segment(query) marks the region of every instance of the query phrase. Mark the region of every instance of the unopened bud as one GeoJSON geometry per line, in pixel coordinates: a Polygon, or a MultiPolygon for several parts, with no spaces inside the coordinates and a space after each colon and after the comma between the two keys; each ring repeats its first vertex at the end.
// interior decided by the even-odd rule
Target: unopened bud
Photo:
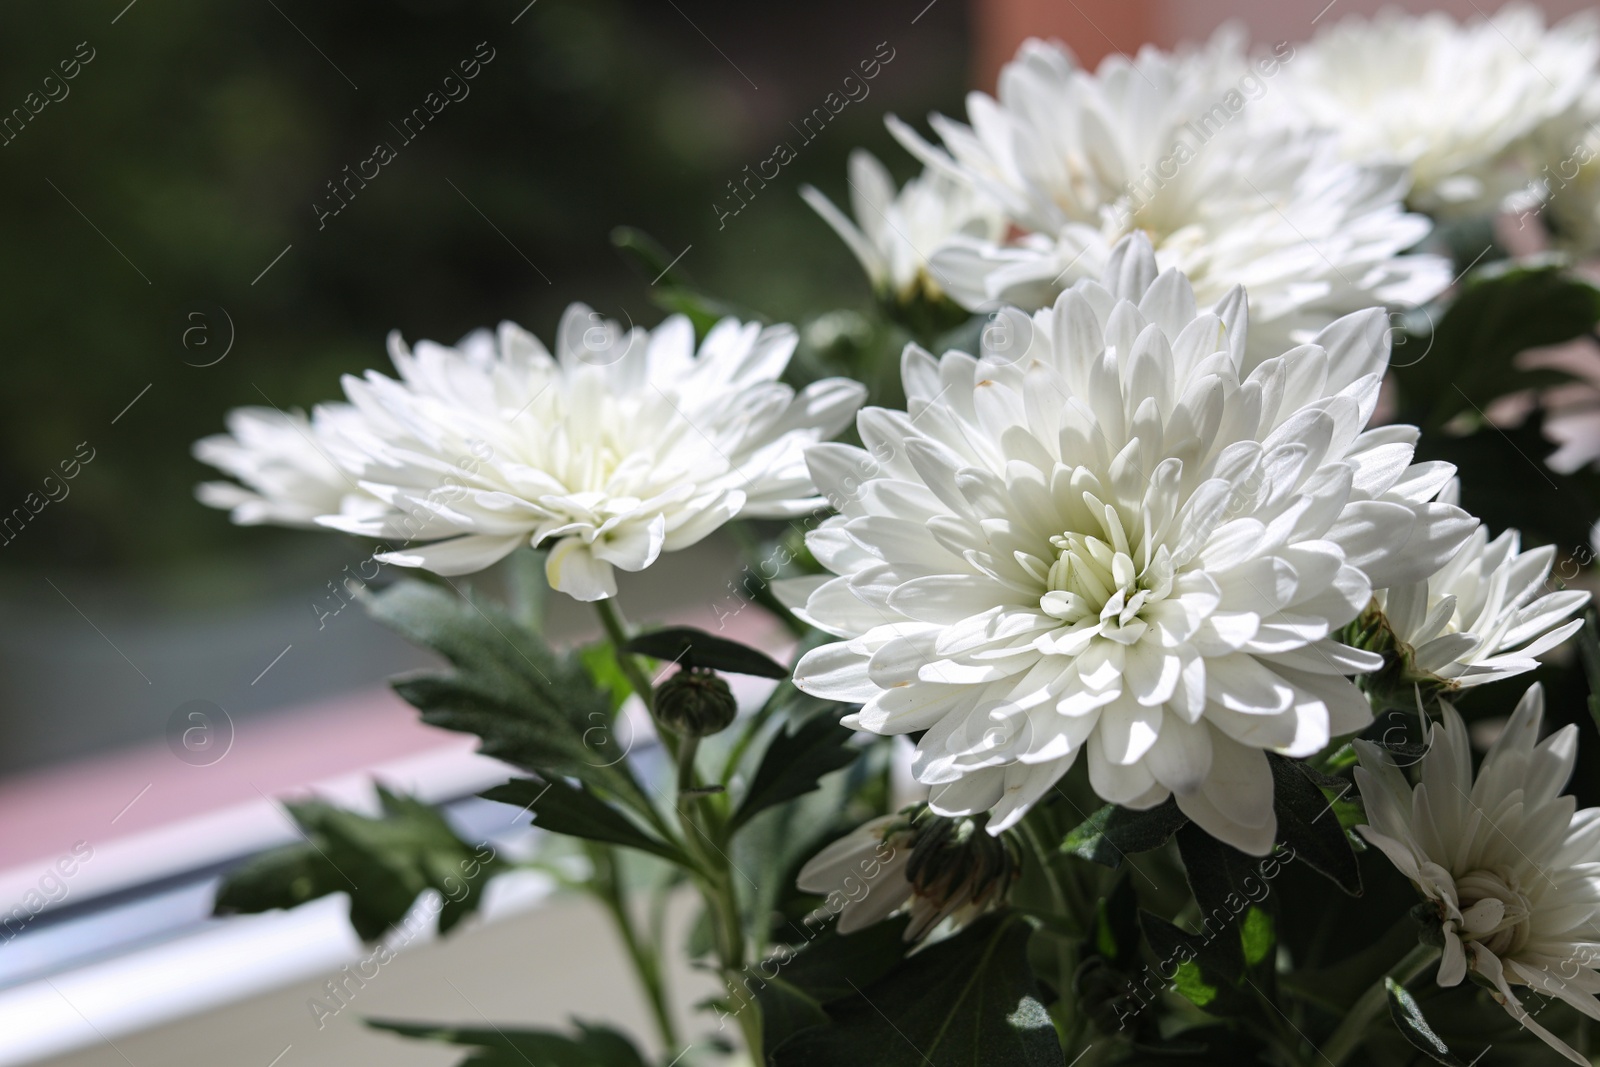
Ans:
{"type": "Polygon", "coordinates": [[[655,712],[658,719],[667,727],[681,736],[704,737],[720,732],[732,723],[737,713],[737,702],[725,681],[713,671],[689,668],[682,670],[656,688],[655,695],[655,712]]]}

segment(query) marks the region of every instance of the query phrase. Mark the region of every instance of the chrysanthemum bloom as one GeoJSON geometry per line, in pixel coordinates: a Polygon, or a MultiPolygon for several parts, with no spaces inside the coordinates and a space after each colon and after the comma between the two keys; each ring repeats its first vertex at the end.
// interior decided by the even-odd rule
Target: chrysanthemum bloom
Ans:
{"type": "Polygon", "coordinates": [[[1020,863],[1008,840],[983,833],[982,819],[953,819],[937,816],[921,805],[870,821],[823,849],[803,867],[796,882],[801,890],[825,895],[825,908],[839,913],[838,932],[846,935],[902,912],[912,916],[903,937],[908,941],[920,941],[948,918],[962,926],[1003,901],[1006,892],[1020,873],[1020,863]]]}
{"type": "Polygon", "coordinates": [[[1013,825],[1086,751],[1090,781],[1104,799],[1142,809],[1175,794],[1180,808],[1214,836],[1258,855],[1272,848],[1275,828],[1267,750],[1303,757],[1370,722],[1369,704],[1346,675],[1378,667],[1381,657],[1341,645],[1330,636],[1368,605],[1373,588],[1425,580],[1466,540],[1475,520],[1433,498],[1454,470],[1447,464],[1410,464],[1417,430],[1395,425],[1365,432],[1387,363],[1387,316],[1377,308],[1339,320],[1308,344],[1244,371],[1247,314],[1242,290],[1202,313],[1181,272],[1158,273],[1149,242],[1137,234],[1118,245],[1104,283],[1081,282],[1032,319],[1012,311],[986,333],[983,358],[908,348],[902,366],[910,414],[869,408],[857,418],[865,450],[830,443],[806,453],[816,484],[842,513],[808,535],[807,547],[837,578],[813,581],[802,616],[841,640],[809,652],[796,667],[795,684],[817,696],[864,705],[846,723],[884,735],[923,731],[913,770],[941,814],[992,812],[992,833],[1013,825]]]}
{"type": "MultiPolygon", "coordinates": [[[[1480,525],[1461,549],[1436,573],[1424,581],[1377,591],[1374,604],[1383,614],[1389,634],[1400,643],[1401,660],[1395,681],[1403,691],[1418,683],[1435,690],[1452,690],[1497,681],[1537,668],[1537,656],[1563,642],[1581,627],[1583,620],[1570,618],[1591,599],[1587,592],[1552,588],[1549,581],[1556,550],[1550,545],[1521,553],[1519,531],[1508,529],[1492,540],[1480,525]]],[[[1453,478],[1438,498],[1452,505],[1458,502],[1459,485],[1453,478]]],[[[1401,692],[1401,702],[1409,704],[1413,698],[1401,692]]]]}
{"type": "Polygon", "coordinates": [[[1415,16],[1391,10],[1368,19],[1349,16],[1327,26],[1298,51],[1273,90],[1272,104],[1307,125],[1336,130],[1346,159],[1368,162],[1394,162],[1410,166],[1413,176],[1412,203],[1433,213],[1493,211],[1503,197],[1534,176],[1517,157],[1519,142],[1570,111],[1595,78],[1600,45],[1592,15],[1579,15],[1548,29],[1538,8],[1508,4],[1491,19],[1473,16],[1460,23],[1440,11],[1415,16]]]}
{"type": "Polygon", "coordinates": [[[1544,124],[1510,153],[1517,172],[1528,175],[1526,185],[1506,198],[1505,209],[1514,216],[1519,236],[1533,225],[1551,248],[1578,257],[1588,257],[1600,252],[1600,78],[1595,78],[1580,102],[1558,119],[1544,124]]]}
{"type": "Polygon", "coordinates": [[[845,379],[826,379],[797,393],[779,381],[796,344],[793,329],[725,320],[712,329],[696,354],[693,329],[684,317],[672,317],[652,332],[623,329],[580,305],[571,306],[561,321],[555,357],[522,328],[503,323],[493,344],[480,332],[455,349],[424,342],[413,353],[393,334],[389,344],[400,381],[369,371],[365,378],[344,377],[349,403],[317,411],[327,453],[374,502],[321,500],[320,525],[407,545],[378,559],[452,575],[481,570],[525,543],[550,548],[546,571],[553,587],[583,601],[615,595],[614,568],[641,571],[665,552],[690,546],[737,515],[779,517],[805,514],[821,505],[802,459],[803,448],[837,433],[865,399],[863,386],[845,379]]]}
{"type": "Polygon", "coordinates": [[[1410,179],[1401,165],[1362,166],[1341,161],[1332,136],[1265,123],[1262,104],[1244,95],[1251,85],[1266,85],[1229,37],[1221,35],[1203,52],[1177,57],[1146,46],[1134,60],[1110,55],[1093,74],[1078,68],[1063,47],[1030,39],[1001,74],[997,100],[979,92],[968,95],[968,126],[937,115],[932,120],[946,151],[933,148],[893,119],[890,129],[928,164],[972,185],[998,202],[1022,235],[1006,242],[956,236],[932,254],[932,267],[958,301],[973,309],[1002,303],[1038,309],[1079,278],[1100,277],[1113,246],[1127,232],[1144,232],[1154,244],[1159,265],[1185,271],[1202,303],[1216,302],[1237,284],[1249,291],[1256,356],[1275,355],[1344,314],[1383,303],[1409,305],[1431,298],[1448,284],[1451,271],[1439,257],[1401,254],[1428,234],[1430,222],[1402,207],[1410,179]]]}
{"type": "MultiPolygon", "coordinates": [[[[229,432],[205,437],[192,446],[195,458],[236,478],[239,482],[216,481],[203,483],[196,488],[197,499],[208,506],[231,510],[232,521],[243,526],[265,524],[313,528],[319,516],[339,512],[347,497],[354,497],[349,507],[358,509],[361,501],[380,507],[331,457],[330,444],[315,425],[300,412],[286,413],[273,408],[245,407],[230,411],[226,420],[229,432]]],[[[343,413],[330,409],[327,417],[337,417],[343,413]]]]}
{"type": "Polygon", "coordinates": [[[1513,987],[1531,988],[1565,1001],[1592,1018],[1600,1019],[1600,936],[1600,894],[1595,887],[1600,865],[1600,808],[1577,810],[1574,797],[1557,795],[1571,777],[1576,756],[1577,727],[1569,724],[1539,743],[1543,706],[1541,689],[1530,687],[1473,779],[1467,734],[1458,713],[1445,704],[1414,788],[1383,749],[1357,740],[1360,765],[1354,772],[1369,823],[1356,829],[1395,864],[1435,908],[1444,952],[1436,978],[1440,986],[1457,986],[1470,969],[1493,985],[1495,998],[1516,1019],[1576,1064],[1590,1062],[1540,1026],[1519,1000],[1513,987]]]}
{"type": "Polygon", "coordinates": [[[994,241],[1003,235],[1006,225],[998,206],[967,184],[930,170],[909,181],[898,193],[886,168],[868,152],[858,149],[849,158],[849,180],[854,221],[845,216],[826,196],[812,186],[802,186],[802,196],[849,246],[881,299],[901,303],[922,299],[937,301],[946,295],[936,275],[929,270],[927,256],[952,236],[960,234],[994,241]]]}

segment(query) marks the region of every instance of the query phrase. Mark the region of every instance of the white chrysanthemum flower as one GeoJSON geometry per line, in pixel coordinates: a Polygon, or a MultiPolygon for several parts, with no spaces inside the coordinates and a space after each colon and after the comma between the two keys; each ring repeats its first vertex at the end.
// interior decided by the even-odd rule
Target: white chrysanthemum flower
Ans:
{"type": "Polygon", "coordinates": [[[319,428],[299,412],[287,413],[272,408],[246,407],[232,410],[225,419],[230,432],[206,437],[194,443],[192,451],[195,458],[236,478],[239,482],[214,481],[197,486],[196,497],[207,506],[231,510],[232,521],[243,526],[265,524],[314,528],[319,516],[338,512],[349,497],[351,510],[379,504],[356,485],[355,479],[338,467],[319,428]]]}
{"type": "Polygon", "coordinates": [[[1386,752],[1367,742],[1356,741],[1360,764],[1355,773],[1369,824],[1356,828],[1438,907],[1444,950],[1437,976],[1439,986],[1457,986],[1470,969],[1492,984],[1495,997],[1518,1021],[1576,1064],[1590,1062],[1538,1024],[1511,988],[1519,985],[1557,998],[1600,1020],[1600,905],[1600,807],[1577,811],[1574,797],[1557,795],[1572,776],[1578,728],[1567,725],[1539,743],[1544,698],[1538,685],[1528,691],[1473,779],[1467,733],[1456,710],[1444,704],[1414,789],[1386,752]]]}
{"type": "MultiPolygon", "coordinates": [[[[1537,656],[1562,643],[1582,626],[1582,620],[1569,618],[1591,599],[1586,591],[1554,590],[1538,595],[1547,585],[1556,551],[1552,545],[1521,553],[1519,531],[1507,530],[1491,541],[1485,528],[1480,525],[1459,551],[1436,573],[1423,581],[1376,592],[1375,599],[1395,637],[1406,645],[1410,671],[1445,681],[1451,688],[1465,688],[1507,678],[1537,668],[1537,656]]],[[[1438,497],[1449,505],[1458,503],[1459,483],[1453,478],[1438,497]]]]}
{"type": "Polygon", "coordinates": [[[1348,17],[1323,28],[1286,69],[1274,100],[1304,123],[1337,131],[1345,158],[1365,162],[1396,162],[1412,168],[1412,202],[1431,212],[1493,211],[1503,197],[1532,177],[1515,159],[1517,143],[1572,108],[1594,81],[1600,46],[1593,15],[1580,15],[1548,29],[1538,8],[1508,4],[1491,19],[1476,16],[1461,23],[1438,11],[1416,16],[1389,9],[1370,19],[1348,17]]]}
{"type": "Polygon", "coordinates": [[[959,928],[1002,902],[1007,891],[1021,870],[1008,841],[983,833],[979,820],[941,818],[919,807],[873,819],[821,850],[801,869],[796,882],[801,891],[825,895],[825,909],[839,914],[838,933],[849,934],[902,912],[911,916],[903,939],[919,942],[948,918],[959,928]]]}
{"type": "Polygon", "coordinates": [[[1600,84],[1594,84],[1579,104],[1558,120],[1547,122],[1516,151],[1521,171],[1528,175],[1525,187],[1506,198],[1505,209],[1515,215],[1519,232],[1533,223],[1541,224],[1552,248],[1581,257],[1600,252],[1600,84]]]}
{"type": "Polygon", "coordinates": [[[1427,235],[1431,223],[1402,207],[1410,179],[1402,165],[1362,166],[1341,161],[1332,135],[1260,124],[1252,102],[1237,87],[1250,71],[1233,37],[1221,33],[1205,51],[1176,57],[1146,46],[1134,60],[1110,55],[1093,74],[1078,68],[1063,47],[1031,39],[1001,73],[997,100],[979,92],[968,95],[968,126],[937,115],[932,120],[946,151],[933,148],[892,118],[891,130],[930,166],[942,169],[995,199],[1025,235],[1007,243],[957,236],[932,255],[933,267],[956,299],[972,309],[1007,304],[1038,309],[1078,279],[1100,277],[1114,244],[1127,232],[1144,232],[1154,243],[1159,264],[1186,272],[1200,301],[1213,303],[1239,284],[1249,292],[1256,354],[1273,355],[1346,313],[1382,303],[1415,305],[1446,287],[1451,271],[1438,256],[1400,254],[1427,235]]]}
{"type": "Polygon", "coordinates": [[[808,548],[838,578],[812,580],[802,617],[841,640],[809,652],[796,667],[795,684],[816,696],[865,705],[845,722],[883,735],[923,731],[913,769],[941,814],[992,812],[993,833],[1013,825],[1086,751],[1090,781],[1105,800],[1143,809],[1174,795],[1183,811],[1215,837],[1262,855],[1275,839],[1271,773],[1263,749],[1304,757],[1370,722],[1370,706],[1346,675],[1378,667],[1381,657],[1339,644],[1331,635],[1368,605],[1373,588],[1417,581],[1436,571],[1468,536],[1475,520],[1434,499],[1453,467],[1410,463],[1417,430],[1394,425],[1365,432],[1387,363],[1387,317],[1379,308],[1340,319],[1309,344],[1245,370],[1246,312],[1242,289],[1201,313],[1181,272],[1158,272],[1149,242],[1135,234],[1115,250],[1104,285],[1084,280],[1031,319],[1012,310],[986,332],[983,358],[907,348],[903,367],[909,414],[868,408],[857,419],[865,450],[830,443],[807,450],[816,484],[841,512],[807,537],[808,548]]]}
{"type": "Polygon", "coordinates": [[[950,237],[960,234],[994,241],[1004,234],[1006,223],[997,205],[970,187],[934,170],[912,179],[897,193],[887,169],[872,154],[857,148],[848,159],[853,223],[824,194],[810,185],[802,186],[801,195],[841,237],[860,263],[874,289],[884,296],[905,303],[920,296],[935,300],[943,298],[943,288],[935,274],[930,273],[927,257],[950,237]]]}
{"type": "Polygon", "coordinates": [[[531,335],[509,322],[500,327],[496,344],[453,349],[425,342],[411,351],[393,334],[389,344],[400,382],[369,370],[365,378],[344,377],[345,392],[361,419],[337,434],[338,458],[366,490],[388,505],[387,513],[324,515],[322,525],[368,536],[426,541],[378,558],[450,575],[480,570],[527,543],[550,548],[546,573],[552,586],[582,601],[615,595],[614,568],[641,571],[664,553],[690,546],[738,515],[780,517],[804,514],[820,506],[803,462],[802,449],[842,429],[864,398],[865,388],[844,378],[819,381],[799,393],[778,381],[796,345],[793,328],[723,321],[712,329],[697,352],[689,320],[675,315],[653,331],[624,330],[581,305],[572,305],[561,320],[554,357],[531,335]]]}

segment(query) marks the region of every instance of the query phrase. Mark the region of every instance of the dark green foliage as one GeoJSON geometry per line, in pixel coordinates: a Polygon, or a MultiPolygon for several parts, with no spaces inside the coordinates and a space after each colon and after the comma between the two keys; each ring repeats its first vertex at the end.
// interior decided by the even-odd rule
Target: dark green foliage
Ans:
{"type": "Polygon", "coordinates": [[[661,840],[655,833],[636,824],[619,811],[598,798],[585,786],[575,787],[555,778],[547,780],[533,779],[514,779],[479,794],[485,798],[529,810],[536,825],[552,832],[645,851],[686,866],[688,861],[676,846],[661,840]]]}
{"type": "Polygon", "coordinates": [[[646,632],[631,639],[623,646],[625,651],[673,663],[683,668],[709,670],[786,680],[789,673],[787,669],[757,649],[690,627],[673,627],[646,632]]]}
{"type": "MultiPolygon", "coordinates": [[[[1302,762],[1268,753],[1274,779],[1274,804],[1277,817],[1278,841],[1292,849],[1296,858],[1323,874],[1350,895],[1360,895],[1361,881],[1355,855],[1335,807],[1335,803],[1311,777],[1312,772],[1302,762]]],[[[1338,782],[1338,790],[1333,794],[1340,799],[1357,796],[1353,782],[1330,778],[1329,785],[1338,782]]]]}
{"type": "Polygon", "coordinates": [[[1469,277],[1459,294],[1441,316],[1434,312],[1431,338],[1410,338],[1396,352],[1391,369],[1401,386],[1403,421],[1412,421],[1434,433],[1458,413],[1479,414],[1496,398],[1519,389],[1561,380],[1548,372],[1535,373],[1517,368],[1512,359],[1527,349],[1559,343],[1588,334],[1600,319],[1600,290],[1563,268],[1547,266],[1484,269],[1469,277]]]}
{"type": "Polygon", "coordinates": [[[1188,820],[1179,809],[1174,799],[1170,799],[1148,810],[1138,811],[1110,803],[1096,811],[1067,835],[1061,846],[1062,850],[1109,867],[1117,867],[1128,854],[1148,851],[1164,845],[1188,820]]]}
{"type": "Polygon", "coordinates": [[[404,1036],[470,1048],[474,1051],[460,1063],[460,1067],[573,1067],[647,1067],[647,1061],[626,1036],[607,1026],[574,1021],[575,1037],[544,1030],[525,1030],[506,1027],[476,1028],[370,1020],[368,1026],[404,1036]]]}
{"type": "Polygon", "coordinates": [[[556,656],[542,639],[493,605],[475,603],[449,590],[416,581],[404,581],[379,594],[372,603],[372,614],[413,642],[437,651],[451,663],[453,671],[410,676],[394,682],[395,691],[422,711],[423,722],[447,729],[478,734],[482,752],[536,773],[575,778],[643,812],[651,804],[619,753],[622,749],[610,735],[614,704],[609,694],[596,685],[576,655],[556,656]]]}
{"type": "Polygon", "coordinates": [[[336,891],[351,895],[350,920],[359,936],[371,942],[402,921],[424,889],[436,889],[443,899],[438,926],[444,933],[478,908],[487,881],[507,868],[489,845],[473,846],[461,840],[435,810],[411,798],[392,794],[379,786],[384,815],[375,819],[316,802],[286,804],[307,840],[268,852],[231,872],[218,893],[214,909],[219,913],[252,913],[295,906],[336,891]]]}
{"type": "Polygon", "coordinates": [[[783,1043],[771,1060],[775,1067],[830,1067],[871,1063],[883,1067],[1062,1067],[1064,1055],[1025,958],[1031,928],[1016,915],[996,914],[977,921],[958,935],[908,958],[882,978],[824,1006],[832,1025],[804,1029],[783,1043]]]}
{"type": "Polygon", "coordinates": [[[819,777],[849,765],[861,752],[849,744],[853,732],[837,723],[830,714],[814,715],[791,730],[782,730],[773,737],[742,800],[731,819],[730,827],[737,828],[763,810],[813,791],[819,777]]]}
{"type": "Polygon", "coordinates": [[[1384,978],[1389,1013],[1396,1026],[1409,1043],[1435,1061],[1450,1067],[1467,1067],[1466,1062],[1454,1054],[1428,1023],[1416,1001],[1406,989],[1392,979],[1384,978]]]}

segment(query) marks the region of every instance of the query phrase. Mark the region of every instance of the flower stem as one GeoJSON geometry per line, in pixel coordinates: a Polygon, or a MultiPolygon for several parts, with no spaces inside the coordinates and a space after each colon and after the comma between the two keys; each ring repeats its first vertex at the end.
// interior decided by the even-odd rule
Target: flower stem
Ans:
{"type": "MultiPolygon", "coordinates": [[[[1334,1067],[1339,1067],[1361,1044],[1369,1035],[1370,1025],[1387,1003],[1387,990],[1384,980],[1380,979],[1371,986],[1352,1007],[1327,1041],[1322,1050],[1323,1057],[1334,1067]]],[[[1386,976],[1399,984],[1404,985],[1423,971],[1438,955],[1438,949],[1420,943],[1398,962],[1386,976]]]]}
{"type": "MultiPolygon", "coordinates": [[[[694,787],[698,738],[676,735],[656,722],[659,736],[677,766],[677,795],[670,800],[678,816],[686,851],[693,864],[689,871],[712,919],[719,966],[752,1062],[762,1061],[762,1036],[760,1012],[753,1004],[739,1002],[738,981],[745,963],[746,941],[739,901],[733,882],[734,871],[718,829],[714,838],[711,831],[717,826],[712,798],[681,795],[694,787]]],[[[615,651],[617,663],[629,683],[654,714],[652,685],[635,657],[621,650],[629,638],[627,625],[613,599],[596,601],[596,608],[615,651]]]]}
{"type": "Polygon", "coordinates": [[[619,668],[652,715],[654,711],[654,691],[649,679],[635,656],[624,651],[623,647],[629,638],[627,625],[613,597],[595,602],[597,611],[613,648],[614,655],[619,668]]]}
{"type": "Polygon", "coordinates": [[[660,965],[659,944],[647,945],[641,938],[628,911],[617,869],[615,850],[608,846],[586,843],[595,874],[589,889],[606,908],[612,919],[646,995],[659,1036],[668,1054],[679,1049],[679,1042],[666,999],[666,991],[660,965]]]}
{"type": "MultiPolygon", "coordinates": [[[[1080,1022],[1072,982],[1077,965],[1073,945],[1056,933],[1058,976],[1057,1023],[1062,1040],[1070,1050],[1080,1022]]],[[[1086,918],[1069,904],[1061,880],[1051,862],[1052,857],[1026,816],[1017,826],[1021,836],[1034,854],[1050,892],[1056,910],[1063,917],[1075,920],[1080,929],[1086,929],[1086,918]]]]}

